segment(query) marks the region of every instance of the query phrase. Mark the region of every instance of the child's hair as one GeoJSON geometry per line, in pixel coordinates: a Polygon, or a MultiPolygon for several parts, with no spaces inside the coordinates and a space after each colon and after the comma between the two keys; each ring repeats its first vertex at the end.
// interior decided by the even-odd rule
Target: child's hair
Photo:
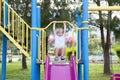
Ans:
{"type": "Polygon", "coordinates": [[[56,31],[56,33],[59,33],[61,30],[63,33],[63,28],[57,28],[56,31]]]}

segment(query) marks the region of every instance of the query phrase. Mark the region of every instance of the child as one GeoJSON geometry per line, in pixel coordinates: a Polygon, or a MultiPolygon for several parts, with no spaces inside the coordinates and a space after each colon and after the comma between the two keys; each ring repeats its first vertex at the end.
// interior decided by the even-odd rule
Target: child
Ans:
{"type": "Polygon", "coordinates": [[[64,30],[61,28],[59,28],[55,30],[55,22],[53,25],[53,32],[55,37],[55,41],[54,45],[55,49],[55,61],[58,61],[58,55],[60,51],[61,59],[62,60],[66,59],[65,58],[64,54],[65,56],[65,39],[66,29],[66,25],[64,21],[63,25],[64,23],[64,30]]]}

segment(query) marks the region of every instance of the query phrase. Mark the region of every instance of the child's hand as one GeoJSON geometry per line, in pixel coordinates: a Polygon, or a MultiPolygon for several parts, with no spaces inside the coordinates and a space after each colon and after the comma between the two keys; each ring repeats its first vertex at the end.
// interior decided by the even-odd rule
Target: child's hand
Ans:
{"type": "Polygon", "coordinates": [[[67,21],[63,21],[64,25],[66,22],[67,21]]]}
{"type": "Polygon", "coordinates": [[[56,21],[52,22],[55,24],[56,24],[56,21]]]}

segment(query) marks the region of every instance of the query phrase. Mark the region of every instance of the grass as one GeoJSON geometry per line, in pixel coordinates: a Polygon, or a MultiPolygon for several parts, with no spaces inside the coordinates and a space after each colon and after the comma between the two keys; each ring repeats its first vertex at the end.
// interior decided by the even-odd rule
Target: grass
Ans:
{"type": "MultiPolygon", "coordinates": [[[[109,75],[103,74],[103,64],[90,64],[89,69],[90,78],[89,76],[90,80],[110,80],[110,76],[113,74],[107,74],[109,75]]],[[[120,64],[112,64],[111,71],[113,73],[120,73],[120,67],[119,69],[120,65],[120,64]]]]}
{"type": "MultiPolygon", "coordinates": [[[[11,63],[7,63],[7,72],[6,76],[7,74],[7,79],[5,80],[30,80],[31,78],[31,72],[30,70],[31,66],[29,62],[28,64],[28,69],[26,70],[22,70],[21,67],[21,63],[19,62],[15,62],[11,63]]],[[[103,74],[103,64],[90,64],[89,69],[89,76],[90,80],[110,80],[110,74],[108,75],[103,74]]],[[[113,70],[111,70],[115,73],[120,73],[120,64],[113,64],[112,67],[113,65],[113,70]]],[[[42,76],[41,80],[43,80],[44,72],[43,74],[44,71],[43,66],[41,66],[42,70],[41,71],[42,75],[40,76],[42,76]]],[[[1,62],[0,64],[0,72],[1,72],[1,62]]],[[[0,77],[1,77],[1,73],[0,73],[0,77]]]]}
{"type": "MultiPolygon", "coordinates": [[[[21,65],[21,63],[20,62],[17,62],[13,63],[7,63],[7,69],[6,80],[30,80],[30,72],[31,74],[30,69],[30,64],[28,64],[28,69],[26,70],[22,70],[21,65]]],[[[1,65],[0,67],[0,71],[1,71],[1,65]]],[[[1,74],[2,73],[0,73],[0,74],[1,74]]]]}

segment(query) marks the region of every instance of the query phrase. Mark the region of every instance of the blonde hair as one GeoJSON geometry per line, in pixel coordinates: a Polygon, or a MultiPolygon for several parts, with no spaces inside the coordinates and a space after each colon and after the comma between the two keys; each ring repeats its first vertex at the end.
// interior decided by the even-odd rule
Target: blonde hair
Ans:
{"type": "Polygon", "coordinates": [[[63,29],[61,28],[57,28],[56,31],[56,33],[62,32],[63,34],[63,29]]]}

